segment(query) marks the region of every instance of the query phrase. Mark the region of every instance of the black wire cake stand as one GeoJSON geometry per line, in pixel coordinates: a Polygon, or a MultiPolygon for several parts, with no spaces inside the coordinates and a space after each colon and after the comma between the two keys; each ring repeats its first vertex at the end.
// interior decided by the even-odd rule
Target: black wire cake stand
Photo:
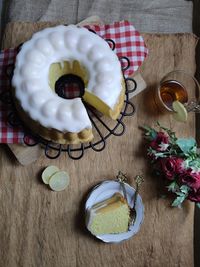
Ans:
{"type": "MultiPolygon", "coordinates": [[[[106,142],[109,137],[114,136],[123,136],[126,127],[123,121],[125,117],[132,116],[135,114],[135,108],[134,104],[130,100],[130,94],[136,90],[137,86],[136,81],[132,78],[125,78],[124,73],[130,66],[130,60],[126,57],[119,58],[122,66],[122,70],[125,84],[125,97],[124,104],[119,116],[112,126],[113,122],[109,124],[108,118],[97,112],[89,105],[82,99],[93,127],[94,139],[90,142],[85,143],[81,143],[77,145],[67,144],[67,145],[55,143],[45,139],[39,135],[34,133],[21,121],[15,108],[14,102],[12,98],[11,89],[3,92],[0,96],[0,100],[7,105],[11,105],[10,106],[12,110],[9,114],[7,119],[9,124],[13,127],[19,127],[23,130],[24,134],[23,141],[27,146],[34,146],[40,144],[44,148],[44,152],[47,158],[51,159],[55,159],[59,157],[63,152],[68,154],[69,158],[76,160],[80,159],[83,157],[86,150],[91,149],[96,152],[99,152],[104,150],[106,146],[106,142]]],[[[9,76],[10,82],[12,78],[14,65],[10,65],[6,72],[9,76]]],[[[112,45],[111,49],[114,50],[115,49],[115,45],[114,41],[110,39],[106,39],[107,42],[112,45]]]]}

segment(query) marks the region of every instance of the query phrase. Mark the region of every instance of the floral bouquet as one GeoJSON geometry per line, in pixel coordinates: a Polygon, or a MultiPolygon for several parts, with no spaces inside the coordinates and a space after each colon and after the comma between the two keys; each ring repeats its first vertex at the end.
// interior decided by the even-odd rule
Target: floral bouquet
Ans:
{"type": "Polygon", "coordinates": [[[181,205],[185,199],[198,203],[197,204],[200,209],[200,156],[197,151],[197,145],[195,139],[191,138],[187,139],[183,138],[177,138],[174,132],[167,128],[163,127],[157,122],[159,130],[157,131],[150,127],[146,126],[142,128],[145,130],[145,137],[148,141],[148,151],[147,155],[153,165],[153,168],[156,174],[157,175],[166,179],[168,191],[172,192],[176,197],[171,205],[176,207],[181,205]]]}

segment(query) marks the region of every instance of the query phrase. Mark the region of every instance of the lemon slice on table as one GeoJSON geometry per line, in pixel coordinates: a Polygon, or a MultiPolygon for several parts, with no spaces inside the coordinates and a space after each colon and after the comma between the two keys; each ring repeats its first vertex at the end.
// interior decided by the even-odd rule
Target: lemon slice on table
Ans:
{"type": "Polygon", "coordinates": [[[42,173],[42,179],[45,184],[49,184],[49,181],[52,175],[53,175],[57,172],[59,171],[58,167],[51,165],[53,166],[50,166],[46,167],[42,173]]]}
{"type": "Polygon", "coordinates": [[[49,184],[50,188],[55,191],[61,191],[65,189],[69,184],[69,176],[67,172],[63,171],[58,171],[60,172],[57,172],[50,177],[49,184]]]}
{"type": "Polygon", "coordinates": [[[172,104],[172,107],[174,112],[173,114],[173,118],[177,121],[181,122],[185,122],[187,121],[188,113],[186,109],[182,103],[177,100],[178,101],[174,101],[172,104]]]}

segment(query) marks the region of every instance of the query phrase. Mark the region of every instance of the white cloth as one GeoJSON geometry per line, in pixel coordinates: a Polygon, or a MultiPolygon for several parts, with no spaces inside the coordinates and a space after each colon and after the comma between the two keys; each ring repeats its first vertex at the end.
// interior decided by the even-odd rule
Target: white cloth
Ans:
{"type": "Polygon", "coordinates": [[[111,22],[124,19],[131,20],[137,29],[143,32],[192,32],[192,2],[183,0],[114,0],[25,0],[10,0],[10,5],[8,11],[8,21],[49,21],[64,20],[68,23],[76,23],[92,15],[97,15],[106,22],[111,22]]]}

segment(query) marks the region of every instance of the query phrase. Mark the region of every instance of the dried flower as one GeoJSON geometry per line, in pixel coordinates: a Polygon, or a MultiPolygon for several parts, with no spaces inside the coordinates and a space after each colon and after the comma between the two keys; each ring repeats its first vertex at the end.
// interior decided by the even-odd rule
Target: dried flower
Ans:
{"type": "Polygon", "coordinates": [[[147,154],[153,165],[153,167],[159,175],[165,178],[168,184],[167,186],[168,190],[175,194],[176,198],[172,204],[172,206],[180,206],[185,199],[188,199],[197,203],[200,208],[200,156],[197,152],[197,145],[195,139],[191,138],[177,138],[175,133],[170,130],[170,129],[163,127],[158,123],[159,131],[147,126],[143,127],[145,131],[145,137],[148,141],[148,145],[147,154]]]}
{"type": "Polygon", "coordinates": [[[162,158],[160,159],[160,163],[162,172],[167,179],[171,180],[175,179],[177,175],[182,173],[183,171],[183,159],[181,158],[176,157],[172,156],[174,157],[170,157],[162,158]]]}
{"type": "Polygon", "coordinates": [[[150,146],[151,148],[157,151],[166,151],[169,145],[169,139],[167,135],[163,132],[158,132],[156,136],[156,138],[151,141],[150,146]]]}

